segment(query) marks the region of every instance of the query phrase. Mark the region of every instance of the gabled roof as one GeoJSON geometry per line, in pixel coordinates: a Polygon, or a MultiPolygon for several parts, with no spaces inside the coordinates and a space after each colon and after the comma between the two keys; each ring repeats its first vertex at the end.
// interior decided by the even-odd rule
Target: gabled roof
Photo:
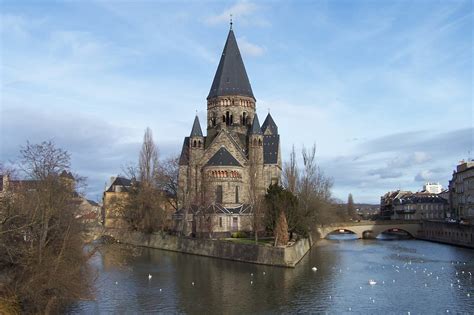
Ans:
{"type": "Polygon", "coordinates": [[[250,134],[256,135],[260,135],[263,134],[261,129],[257,114],[255,114],[254,117],[252,124],[252,128],[251,129],[250,134]]]}
{"type": "Polygon", "coordinates": [[[203,135],[199,120],[198,116],[196,114],[194,121],[190,136],[191,137],[196,136],[203,137],[203,135]]]}
{"type": "Polygon", "coordinates": [[[225,147],[221,147],[209,160],[206,164],[206,166],[242,166],[232,155],[225,147]]]}
{"type": "Polygon", "coordinates": [[[274,135],[278,134],[278,128],[272,117],[270,113],[269,112],[261,128],[264,134],[266,134],[268,129],[270,133],[274,135]]]}
{"type": "Polygon", "coordinates": [[[245,68],[234,34],[232,29],[230,29],[223,51],[210,91],[207,99],[219,96],[234,95],[239,95],[251,97],[255,99],[251,87],[245,68]]]}
{"type": "Polygon", "coordinates": [[[110,185],[106,191],[108,192],[112,192],[114,191],[113,188],[115,186],[120,186],[125,188],[126,189],[129,187],[131,187],[131,180],[123,177],[116,177],[112,183],[110,185]]]}
{"type": "Polygon", "coordinates": [[[263,138],[263,146],[264,164],[278,164],[279,144],[280,138],[279,140],[279,135],[264,135],[263,138]]]}

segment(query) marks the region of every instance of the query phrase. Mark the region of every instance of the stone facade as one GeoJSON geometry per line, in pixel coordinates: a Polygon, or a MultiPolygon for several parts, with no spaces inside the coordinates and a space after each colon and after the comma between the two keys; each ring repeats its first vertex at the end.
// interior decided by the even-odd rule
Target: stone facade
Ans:
{"type": "Polygon", "coordinates": [[[452,179],[449,183],[449,195],[453,217],[457,219],[460,219],[474,223],[474,161],[469,161],[467,162],[461,162],[453,173],[452,179]]]}
{"type": "Polygon", "coordinates": [[[198,117],[195,117],[190,136],[184,139],[179,166],[179,184],[178,197],[180,209],[176,214],[176,229],[184,234],[194,233],[198,234],[209,229],[209,219],[213,231],[221,233],[236,231],[251,231],[252,206],[256,199],[264,195],[268,186],[273,183],[279,183],[281,175],[280,139],[277,126],[269,113],[261,127],[256,112],[256,103],[237,44],[232,28],[228,35],[224,50],[207,99],[207,117],[206,126],[207,136],[203,134],[198,117]],[[212,218],[199,218],[204,212],[208,212],[211,208],[212,218]],[[207,225],[202,222],[207,219],[207,225]]]}

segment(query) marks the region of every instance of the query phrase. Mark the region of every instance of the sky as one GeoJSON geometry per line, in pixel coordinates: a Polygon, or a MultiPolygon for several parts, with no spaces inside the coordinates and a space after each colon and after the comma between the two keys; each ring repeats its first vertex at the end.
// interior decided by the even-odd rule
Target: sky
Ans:
{"type": "Polygon", "coordinates": [[[229,29],[229,15],[233,16],[233,27],[257,103],[257,112],[262,122],[269,110],[280,129],[283,161],[287,160],[293,144],[299,156],[302,147],[316,144],[318,162],[322,171],[334,180],[333,195],[344,202],[352,192],[355,202],[378,203],[382,194],[395,189],[420,190],[424,182],[435,181],[446,187],[459,160],[474,157],[473,76],[473,1],[390,1],[147,1],[14,1],[2,0],[0,6],[0,162],[9,166],[19,160],[19,149],[28,140],[34,144],[49,139],[72,154],[72,170],[87,178],[87,194],[90,199],[100,200],[105,184],[112,175],[123,174],[123,166],[137,161],[145,127],[151,127],[162,158],[179,154],[184,137],[189,135],[196,112],[202,122],[206,122],[206,100],[229,29]]]}

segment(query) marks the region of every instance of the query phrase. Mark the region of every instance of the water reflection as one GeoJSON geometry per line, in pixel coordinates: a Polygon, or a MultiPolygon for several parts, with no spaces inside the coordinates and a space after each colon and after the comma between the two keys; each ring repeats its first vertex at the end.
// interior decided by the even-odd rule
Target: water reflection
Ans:
{"type": "Polygon", "coordinates": [[[195,314],[210,313],[262,313],[266,314],[303,312],[328,313],[354,312],[359,313],[417,313],[430,314],[443,312],[468,313],[474,310],[474,284],[472,276],[474,272],[474,251],[466,249],[415,240],[385,242],[374,240],[343,241],[339,240],[321,240],[295,269],[290,269],[242,263],[142,248],[133,248],[120,245],[111,245],[95,256],[92,264],[99,272],[96,301],[81,301],[70,313],[121,313],[166,312],[195,314]],[[369,285],[368,279],[376,279],[377,285],[369,285]],[[313,266],[317,267],[317,272],[312,271],[313,266]],[[148,274],[154,276],[149,281],[148,274]]]}

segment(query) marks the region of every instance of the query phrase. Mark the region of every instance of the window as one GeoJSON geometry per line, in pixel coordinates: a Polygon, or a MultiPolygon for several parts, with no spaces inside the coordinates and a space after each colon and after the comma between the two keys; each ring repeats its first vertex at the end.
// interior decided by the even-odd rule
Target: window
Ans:
{"type": "Polygon", "coordinates": [[[239,203],[239,186],[236,186],[235,189],[235,203],[239,203]]]}
{"type": "Polygon", "coordinates": [[[222,203],[223,197],[223,189],[221,185],[218,185],[216,188],[216,203],[222,203]]]}
{"type": "Polygon", "coordinates": [[[219,227],[223,227],[223,222],[222,217],[219,217],[219,227]]]}

